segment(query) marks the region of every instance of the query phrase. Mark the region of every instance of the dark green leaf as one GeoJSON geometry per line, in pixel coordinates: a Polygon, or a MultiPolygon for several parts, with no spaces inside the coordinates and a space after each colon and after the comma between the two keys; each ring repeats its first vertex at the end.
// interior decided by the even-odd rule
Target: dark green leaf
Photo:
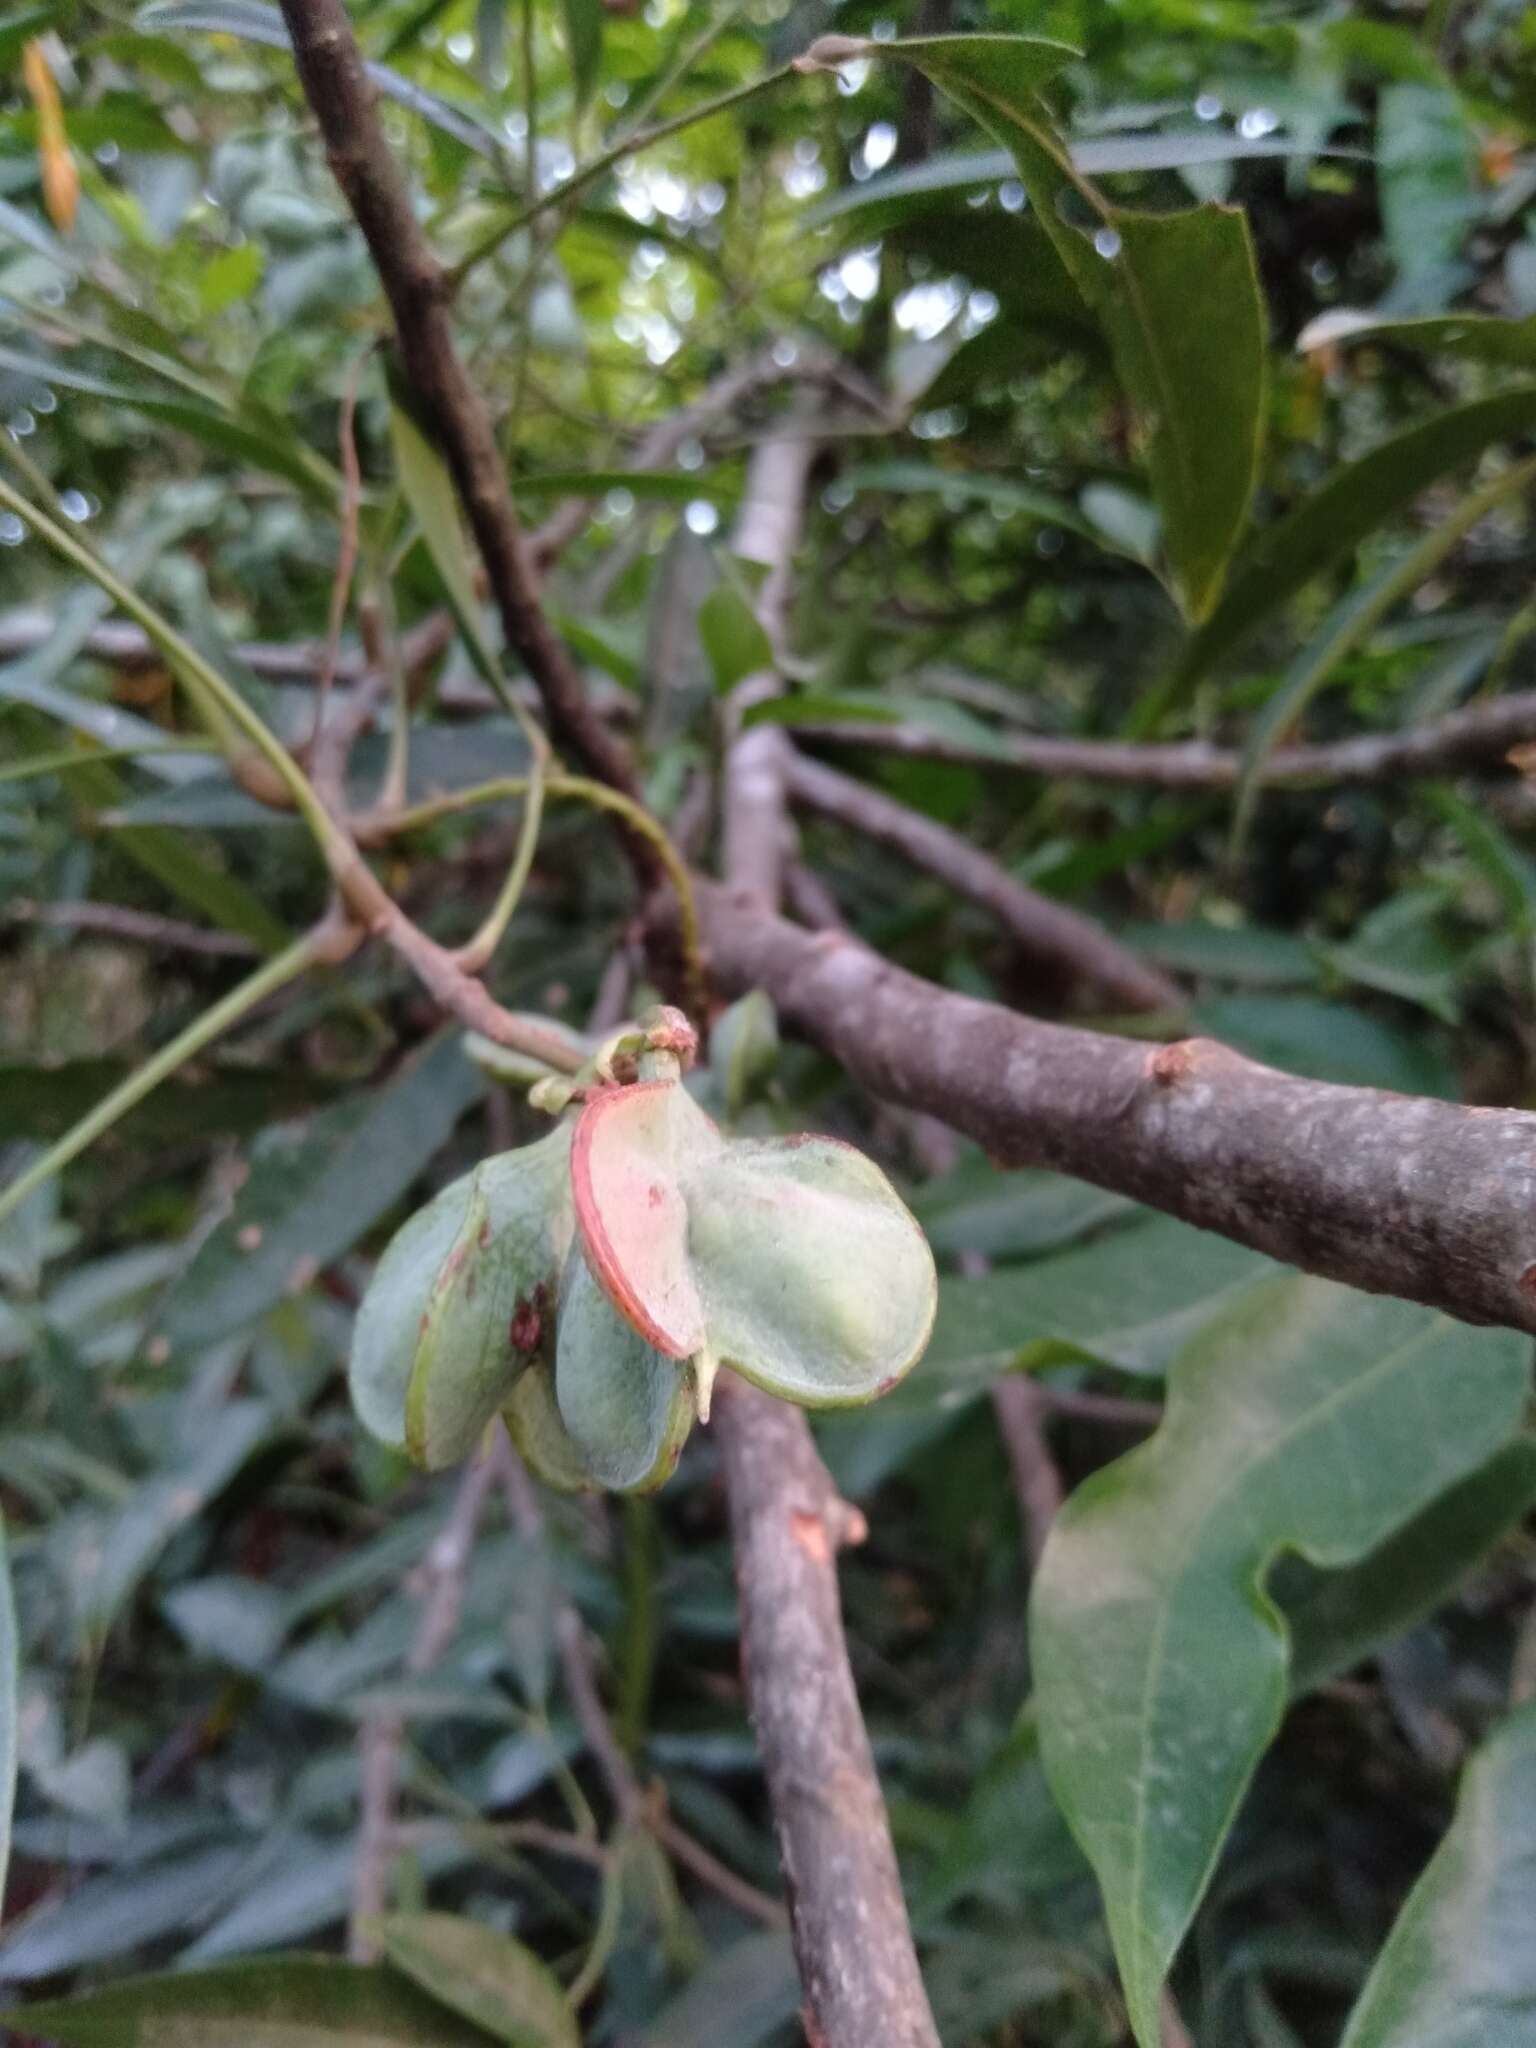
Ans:
{"type": "Polygon", "coordinates": [[[1536,383],[1437,411],[1338,471],[1274,525],[1254,538],[1238,557],[1219,605],[1205,624],[1191,637],[1173,668],[1140,708],[1137,729],[1146,729],[1160,713],[1185,700],[1192,685],[1218,660],[1230,656],[1312,579],[1350,555],[1364,538],[1401,514],[1426,487],[1499,441],[1529,432],[1536,419],[1536,383]]]}
{"type": "Polygon", "coordinates": [[[561,16],[575,102],[578,110],[584,109],[590,101],[595,87],[601,60],[604,18],[602,0],[561,0],[561,16]]]}
{"type": "Polygon", "coordinates": [[[205,1343],[253,1321],[357,1241],[406,1191],[451,1132],[461,1113],[479,1093],[483,1082],[454,1035],[447,1035],[407,1064],[389,1087],[335,1104],[295,1131],[279,1132],[255,1160],[230,1214],[204,1241],[165,1305],[164,1328],[176,1340],[205,1343]]]}
{"type": "Polygon", "coordinates": [[[1536,1503],[1536,1443],[1524,1438],[1498,1451],[1491,1460],[1444,1494],[1360,1564],[1336,1573],[1316,1573],[1299,1564],[1287,1576],[1284,1605],[1291,1636],[1291,1679],[1295,1692],[1307,1691],[1344,1672],[1441,1604],[1481,1559],[1536,1503]]]}
{"type": "Polygon", "coordinates": [[[1218,206],[1159,216],[1115,207],[1084,180],[1053,132],[1037,94],[1072,53],[1062,46],[1017,37],[955,36],[870,46],[871,54],[897,55],[914,64],[1010,147],[1037,217],[1073,280],[1107,332],[1122,384],[1137,414],[1162,523],[1172,585],[1186,613],[1197,622],[1211,612],[1252,494],[1262,422],[1265,322],[1247,224],[1241,214],[1218,206]],[[1198,301],[1203,318],[1191,323],[1188,308],[1198,301]]]}
{"type": "Polygon", "coordinates": [[[1525,2048],[1536,2035],[1536,1947],[1526,1938],[1536,1861],[1536,1704],[1525,1704],[1498,1728],[1466,1768],[1451,1829],[1413,1890],[1351,2016],[1341,2048],[1525,2048]]]}
{"type": "Polygon", "coordinates": [[[751,605],[731,581],[722,580],[709,592],[698,608],[698,628],[718,693],[725,695],[749,675],[772,671],[775,665],[771,644],[751,605]]]}
{"type": "Polygon", "coordinates": [[[1033,1592],[1032,1637],[1044,1757],[1053,1788],[1100,1879],[1134,2029],[1142,2048],[1158,2048],[1158,1992],[1258,1758],[1279,1724],[1289,1683],[1286,1625],[1262,1590],[1269,1564],[1283,1548],[1333,1568],[1356,1562],[1493,1453],[1514,1425],[1526,1394],[1526,1341],[1514,1332],[1475,1331],[1411,1304],[1364,1296],[1326,1282],[1283,1273],[1257,1284],[1191,1342],[1171,1370],[1168,1415],[1152,1440],[1081,1486],[1054,1528],[1033,1592]]]}

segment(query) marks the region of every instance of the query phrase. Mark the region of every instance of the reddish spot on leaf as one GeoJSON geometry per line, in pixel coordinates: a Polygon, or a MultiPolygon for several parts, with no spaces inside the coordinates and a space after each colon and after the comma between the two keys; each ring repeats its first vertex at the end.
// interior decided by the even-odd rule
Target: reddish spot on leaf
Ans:
{"type": "Polygon", "coordinates": [[[546,1290],[541,1286],[529,1297],[521,1297],[517,1303],[511,1319],[509,1333],[511,1345],[519,1352],[532,1353],[538,1348],[543,1331],[547,1302],[546,1290]]]}

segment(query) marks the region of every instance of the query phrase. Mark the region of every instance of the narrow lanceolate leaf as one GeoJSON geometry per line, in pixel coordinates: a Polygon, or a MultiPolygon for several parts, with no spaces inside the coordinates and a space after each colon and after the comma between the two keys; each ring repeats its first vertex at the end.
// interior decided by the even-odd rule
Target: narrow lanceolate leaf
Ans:
{"type": "Polygon", "coordinates": [[[575,2018],[556,1979],[533,1952],[509,1936],[447,1912],[391,1915],[380,1924],[387,1960],[433,1998],[510,2048],[581,2048],[575,2018]]]}
{"type": "Polygon", "coordinates": [[[1463,313],[1396,318],[1365,310],[1334,308],[1310,321],[1297,337],[1296,350],[1303,354],[1319,350],[1381,344],[1526,369],[1536,368],[1536,315],[1513,319],[1463,313]]]}
{"type": "Polygon", "coordinates": [[[206,1343],[249,1322],[310,1281],[333,1259],[349,1248],[419,1175],[483,1085],[454,1036],[437,1039],[382,1090],[356,1095],[319,1113],[299,1129],[278,1133],[256,1157],[228,1217],[206,1238],[167,1300],[163,1321],[168,1334],[181,1341],[206,1343]]]}
{"type": "Polygon", "coordinates": [[[8,1560],[5,1550],[3,1532],[0,1528],[0,1896],[3,1896],[9,1856],[12,1818],[17,1771],[18,1648],[8,1560]]]}
{"type": "Polygon", "coordinates": [[[1035,1585],[1032,1636],[1044,1759],[1053,1790],[1099,1877],[1133,2027],[1143,2048],[1158,2048],[1158,1993],[1259,1757],[1277,1727],[1287,1698],[1289,1646],[1286,1624],[1264,1589],[1266,1570],[1279,1551],[1295,1550],[1313,1564],[1337,1569],[1362,1557],[1493,1453],[1515,1424],[1526,1390],[1526,1341],[1512,1332],[1474,1330],[1424,1309],[1288,1273],[1261,1281],[1194,1339],[1171,1369],[1168,1415],[1151,1441],[1085,1483],[1056,1524],[1035,1585]]]}
{"type": "Polygon", "coordinates": [[[1341,2048],[1525,2048],[1536,2036],[1536,1946],[1530,1938],[1532,1897],[1536,1887],[1536,1704],[1526,1704],[1502,1725],[1467,1765],[1451,1829],[1410,1895],[1351,2016],[1341,2048]]]}
{"type": "Polygon", "coordinates": [[[486,2034],[434,2001],[397,1972],[326,1959],[297,1956],[246,1961],[118,1982],[80,1996],[0,2014],[0,2022],[69,2048],[144,2048],[150,2043],[201,2048],[485,2048],[486,2034]]]}
{"type": "Polygon", "coordinates": [[[1217,608],[1186,645],[1175,664],[1148,695],[1136,721],[1136,730],[1148,730],[1160,714],[1185,700],[1195,684],[1217,661],[1232,656],[1314,578],[1350,556],[1364,538],[1392,522],[1431,484],[1501,440],[1528,433],[1536,418],[1536,384],[1526,383],[1496,394],[1437,412],[1336,471],[1273,526],[1252,538],[1239,556],[1217,608]]]}
{"type": "Polygon", "coordinates": [[[1255,478],[1263,408],[1265,321],[1249,231],[1241,211],[1216,205],[1158,215],[1114,206],[1078,171],[1037,95],[1074,52],[1062,45],[1022,37],[960,35],[865,46],[860,54],[900,57],[919,69],[1010,149],[1037,219],[1109,340],[1120,380],[1135,412],[1162,521],[1169,580],[1182,609],[1194,621],[1207,617],[1219,595],[1226,564],[1247,516],[1255,478]]]}

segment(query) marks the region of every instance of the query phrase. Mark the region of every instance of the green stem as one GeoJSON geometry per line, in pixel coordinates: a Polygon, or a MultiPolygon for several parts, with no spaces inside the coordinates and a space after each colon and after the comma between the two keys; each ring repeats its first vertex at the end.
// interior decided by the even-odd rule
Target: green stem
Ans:
{"type": "MultiPolygon", "coordinates": [[[[643,806],[607,785],[588,778],[556,774],[544,779],[545,798],[570,798],[619,817],[653,847],[677,897],[680,941],[687,976],[689,1004],[702,1017],[704,1005],[704,979],[701,936],[691,879],[684,861],[661,825],[643,806]]],[[[414,829],[487,803],[528,795],[532,778],[506,776],[442,795],[370,822],[373,831],[393,834],[414,829]]]]}
{"type": "Polygon", "coordinates": [[[541,744],[535,749],[526,788],[524,811],[514,858],[495,904],[482,925],[457,955],[458,964],[468,972],[479,973],[491,959],[517,908],[535,857],[548,781],[546,770],[547,749],[541,744]]]}
{"type": "Polygon", "coordinates": [[[737,0],[701,32],[694,42],[679,52],[667,66],[653,88],[633,111],[623,125],[619,139],[635,136],[673,88],[717,40],[738,20],[745,10],[744,0],[737,0]]]}
{"type": "Polygon", "coordinates": [[[0,477],[0,505],[18,516],[59,556],[88,577],[149,634],[183,682],[216,737],[238,731],[271,767],[331,865],[345,864],[350,853],[348,844],[303,771],[258,715],[190,643],[75,536],[38,509],[6,480],[0,477]]]}
{"type": "Polygon", "coordinates": [[[0,784],[18,782],[74,768],[149,755],[184,753],[207,754],[217,751],[208,742],[169,738],[162,742],[146,742],[109,748],[62,748],[39,754],[0,769],[0,784]]]}
{"type": "Polygon", "coordinates": [[[786,64],[699,106],[693,107],[641,134],[629,134],[577,169],[566,181],[547,192],[489,233],[449,272],[449,290],[456,291],[469,273],[497,252],[505,242],[547,210],[559,206],[602,176],[622,159],[650,147],[695,124],[735,107],[782,83],[793,74],[793,66],[786,64]]]}
{"type": "Polygon", "coordinates": [[[0,1223],[13,1214],[35,1188],[53,1177],[180,1067],[256,1005],[309,968],[319,959],[323,941],[313,930],[262,965],[145,1062],[0,1193],[0,1223]]]}

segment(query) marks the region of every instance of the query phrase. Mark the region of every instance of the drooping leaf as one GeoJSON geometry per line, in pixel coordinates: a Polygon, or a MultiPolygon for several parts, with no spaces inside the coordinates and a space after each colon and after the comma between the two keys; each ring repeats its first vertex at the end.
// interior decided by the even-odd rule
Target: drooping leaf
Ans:
{"type": "MultiPolygon", "coordinates": [[[[0,1983],[23,1984],[55,1976],[82,1965],[110,1960],[195,1925],[225,1902],[251,1867],[252,1849],[247,1840],[231,1840],[227,1833],[214,1845],[181,1845],[175,1855],[89,1879],[70,1895],[17,1925],[0,1944],[0,1983]]],[[[103,2043],[140,2038],[131,2031],[113,2032],[111,2012],[90,2011],[82,2000],[79,2033],[49,2022],[49,2037],[64,2042],[103,2043]]],[[[29,2014],[28,2026],[44,2024],[29,2014]]],[[[126,1997],[132,1986],[120,1987],[126,1997]]]]}
{"type": "Polygon", "coordinates": [[[466,1918],[446,1913],[391,1914],[379,1924],[387,1960],[432,1998],[510,2048],[581,2048],[575,2017],[559,1985],[543,1962],[521,1942],[466,1918]]]}
{"type": "Polygon", "coordinates": [[[1363,1296],[1332,1284],[1285,1273],[1258,1284],[1197,1337],[1172,1368],[1168,1417],[1150,1442],[1088,1480],[1057,1520],[1034,1587],[1032,1639],[1044,1758],[1053,1789],[1099,1877],[1134,2029],[1142,2048],[1157,2048],[1159,1990],[1262,1750],[1278,1725],[1289,1685],[1286,1625],[1263,1588],[1276,1552],[1292,1548],[1317,1565],[1341,1567],[1362,1557],[1494,1452],[1517,1418],[1526,1388],[1525,1341],[1511,1332],[1475,1331],[1407,1303],[1363,1296]]]}
{"type": "Polygon", "coordinates": [[[123,1981],[75,1998],[40,2004],[1,2016],[9,2025],[45,2035],[65,2048],[146,2048],[150,2042],[212,2048],[485,2048],[486,2035],[443,2008],[394,1971],[354,1965],[327,1958],[296,1956],[243,1962],[123,1981]]]}
{"type": "Polygon", "coordinates": [[[1530,1904],[1536,1884],[1536,1704],[1527,1703],[1503,1722],[1466,1766],[1451,1829],[1411,1893],[1359,1998],[1340,2048],[1525,2048],[1536,2033],[1536,1949],[1528,1939],[1530,1904]]]}
{"type": "Polygon", "coordinates": [[[1051,126],[1038,94],[1073,53],[1066,47],[1028,38],[972,35],[868,45],[867,55],[898,56],[922,71],[1010,148],[1037,218],[1109,338],[1119,377],[1136,414],[1162,522],[1171,585],[1188,617],[1198,622],[1209,614],[1219,594],[1228,558],[1246,519],[1254,482],[1262,422],[1265,322],[1247,223],[1241,213],[1215,205],[1160,216],[1114,206],[1086,181],[1051,126]],[[1187,315],[1197,299],[1205,316],[1193,324],[1187,315]]]}
{"type": "Polygon", "coordinates": [[[440,1038],[408,1063],[386,1088],[332,1105],[295,1131],[279,1132],[257,1156],[228,1216],[209,1234],[167,1300],[162,1323],[173,1339],[203,1343],[252,1321],[346,1250],[405,1192],[484,1084],[452,1035],[440,1038]]]}

